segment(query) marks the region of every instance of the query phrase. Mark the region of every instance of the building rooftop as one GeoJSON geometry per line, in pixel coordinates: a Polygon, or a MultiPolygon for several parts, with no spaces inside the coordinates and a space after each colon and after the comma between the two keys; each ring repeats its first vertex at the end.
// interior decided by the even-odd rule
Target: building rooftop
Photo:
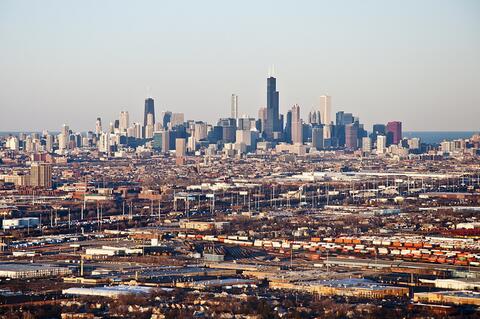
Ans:
{"type": "Polygon", "coordinates": [[[48,264],[37,264],[15,263],[0,263],[0,271],[20,272],[25,271],[32,271],[49,269],[56,268],[64,268],[59,266],[48,264]]]}

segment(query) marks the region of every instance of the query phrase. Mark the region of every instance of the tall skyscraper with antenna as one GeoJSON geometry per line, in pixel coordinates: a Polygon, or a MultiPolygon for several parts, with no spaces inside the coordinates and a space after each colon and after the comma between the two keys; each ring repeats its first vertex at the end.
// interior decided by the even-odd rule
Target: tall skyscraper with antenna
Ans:
{"type": "Polygon", "coordinates": [[[272,76],[267,78],[267,110],[264,133],[267,140],[275,140],[275,133],[278,133],[282,131],[280,119],[279,114],[279,93],[276,88],[276,78],[272,76]]]}

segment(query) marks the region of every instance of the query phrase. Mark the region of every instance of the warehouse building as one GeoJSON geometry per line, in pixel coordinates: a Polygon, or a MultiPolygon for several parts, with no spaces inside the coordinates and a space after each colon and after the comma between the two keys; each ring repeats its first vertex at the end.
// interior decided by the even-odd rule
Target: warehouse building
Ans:
{"type": "Polygon", "coordinates": [[[427,284],[431,284],[435,287],[444,289],[463,290],[476,290],[474,291],[480,290],[480,282],[476,279],[465,278],[445,279],[441,279],[437,278],[432,280],[430,279],[420,279],[420,282],[427,284]]]}
{"type": "Polygon", "coordinates": [[[15,279],[24,279],[37,278],[59,276],[69,275],[72,273],[71,269],[64,267],[60,267],[47,264],[32,264],[10,263],[0,263],[0,277],[15,279]]]}
{"type": "Polygon", "coordinates": [[[62,291],[63,294],[68,295],[98,296],[112,298],[117,298],[122,295],[137,294],[147,294],[152,291],[152,287],[119,285],[120,286],[109,286],[86,288],[69,288],[62,291]]]}
{"type": "Polygon", "coordinates": [[[354,278],[350,279],[322,280],[302,282],[293,282],[273,281],[269,284],[272,289],[281,289],[298,290],[324,296],[343,296],[376,299],[382,299],[386,297],[403,297],[409,295],[409,289],[407,288],[382,285],[367,279],[359,279],[354,278]]]}
{"type": "Polygon", "coordinates": [[[466,291],[441,291],[437,292],[414,293],[414,301],[418,302],[431,303],[444,304],[467,305],[471,305],[480,306],[480,292],[466,291]]]}
{"type": "Polygon", "coordinates": [[[34,228],[38,227],[40,222],[38,217],[26,217],[24,218],[4,219],[2,222],[2,226],[4,230],[13,229],[30,228],[34,228]]]}

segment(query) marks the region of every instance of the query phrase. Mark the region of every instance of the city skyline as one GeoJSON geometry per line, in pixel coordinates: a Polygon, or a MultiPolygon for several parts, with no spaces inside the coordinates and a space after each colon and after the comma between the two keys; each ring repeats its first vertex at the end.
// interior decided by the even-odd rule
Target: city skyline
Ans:
{"type": "Polygon", "coordinates": [[[1,131],[53,130],[67,122],[80,131],[91,129],[92,118],[115,119],[120,109],[129,110],[131,120],[140,122],[144,98],[151,95],[156,101],[156,113],[166,110],[185,113],[186,118],[211,122],[230,113],[231,93],[240,98],[239,115],[256,116],[259,107],[265,107],[263,80],[270,65],[276,66],[280,99],[280,113],[285,114],[295,103],[301,106],[303,118],[318,105],[320,95],[332,95],[332,114],[344,109],[360,115],[367,127],[385,120],[403,121],[405,131],[474,131],[479,129],[475,120],[480,102],[476,89],[480,74],[478,32],[479,28],[478,3],[474,1],[446,2],[404,2],[400,4],[371,1],[361,5],[353,2],[338,4],[308,2],[299,8],[285,2],[276,2],[275,13],[270,13],[268,3],[241,6],[233,11],[219,1],[202,6],[194,3],[166,4],[146,2],[134,7],[120,1],[80,7],[62,2],[48,1],[44,3],[3,1],[0,5],[0,38],[2,42],[0,83],[3,89],[0,95],[0,108],[9,114],[0,118],[1,131]],[[388,26],[385,30],[377,26],[383,23],[388,26]],[[207,11],[215,6],[215,15],[207,11]],[[287,19],[289,28],[282,26],[287,19]]]}
{"type": "Polygon", "coordinates": [[[480,318],[480,97],[480,0],[329,1],[325,0],[202,1],[108,0],[0,0],[0,319],[84,318],[183,319],[220,318],[359,318],[480,318]]]}

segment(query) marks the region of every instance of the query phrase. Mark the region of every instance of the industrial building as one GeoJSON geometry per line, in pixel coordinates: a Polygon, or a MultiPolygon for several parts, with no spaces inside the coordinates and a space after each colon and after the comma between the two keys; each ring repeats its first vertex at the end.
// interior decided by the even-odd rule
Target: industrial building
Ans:
{"type": "Polygon", "coordinates": [[[258,284],[256,280],[249,279],[233,278],[226,278],[224,279],[217,279],[209,280],[195,281],[177,282],[176,287],[184,288],[203,289],[219,287],[246,287],[258,284]]]}
{"type": "Polygon", "coordinates": [[[413,298],[415,302],[435,303],[444,304],[467,305],[471,305],[480,306],[480,293],[472,291],[438,291],[440,292],[435,292],[415,293],[413,298]]]}
{"type": "Polygon", "coordinates": [[[10,263],[0,263],[0,277],[4,277],[14,279],[24,279],[37,278],[59,276],[69,275],[72,273],[71,269],[65,267],[61,267],[44,264],[32,264],[10,263]]]}
{"type": "Polygon", "coordinates": [[[4,230],[11,229],[31,228],[35,228],[39,226],[39,222],[40,224],[39,218],[35,217],[26,217],[24,218],[4,219],[2,222],[2,226],[4,230]]]}
{"type": "Polygon", "coordinates": [[[120,286],[106,286],[102,287],[82,288],[81,287],[69,288],[62,291],[63,294],[68,295],[98,296],[112,298],[117,298],[122,295],[135,294],[146,294],[152,291],[152,287],[119,285],[120,286]]]}
{"type": "Polygon", "coordinates": [[[270,287],[274,289],[281,289],[298,290],[324,296],[343,296],[363,298],[380,299],[387,297],[401,297],[409,295],[409,289],[407,288],[382,285],[372,281],[364,279],[340,279],[336,280],[323,280],[303,282],[290,282],[274,281],[270,282],[270,287]]]}

